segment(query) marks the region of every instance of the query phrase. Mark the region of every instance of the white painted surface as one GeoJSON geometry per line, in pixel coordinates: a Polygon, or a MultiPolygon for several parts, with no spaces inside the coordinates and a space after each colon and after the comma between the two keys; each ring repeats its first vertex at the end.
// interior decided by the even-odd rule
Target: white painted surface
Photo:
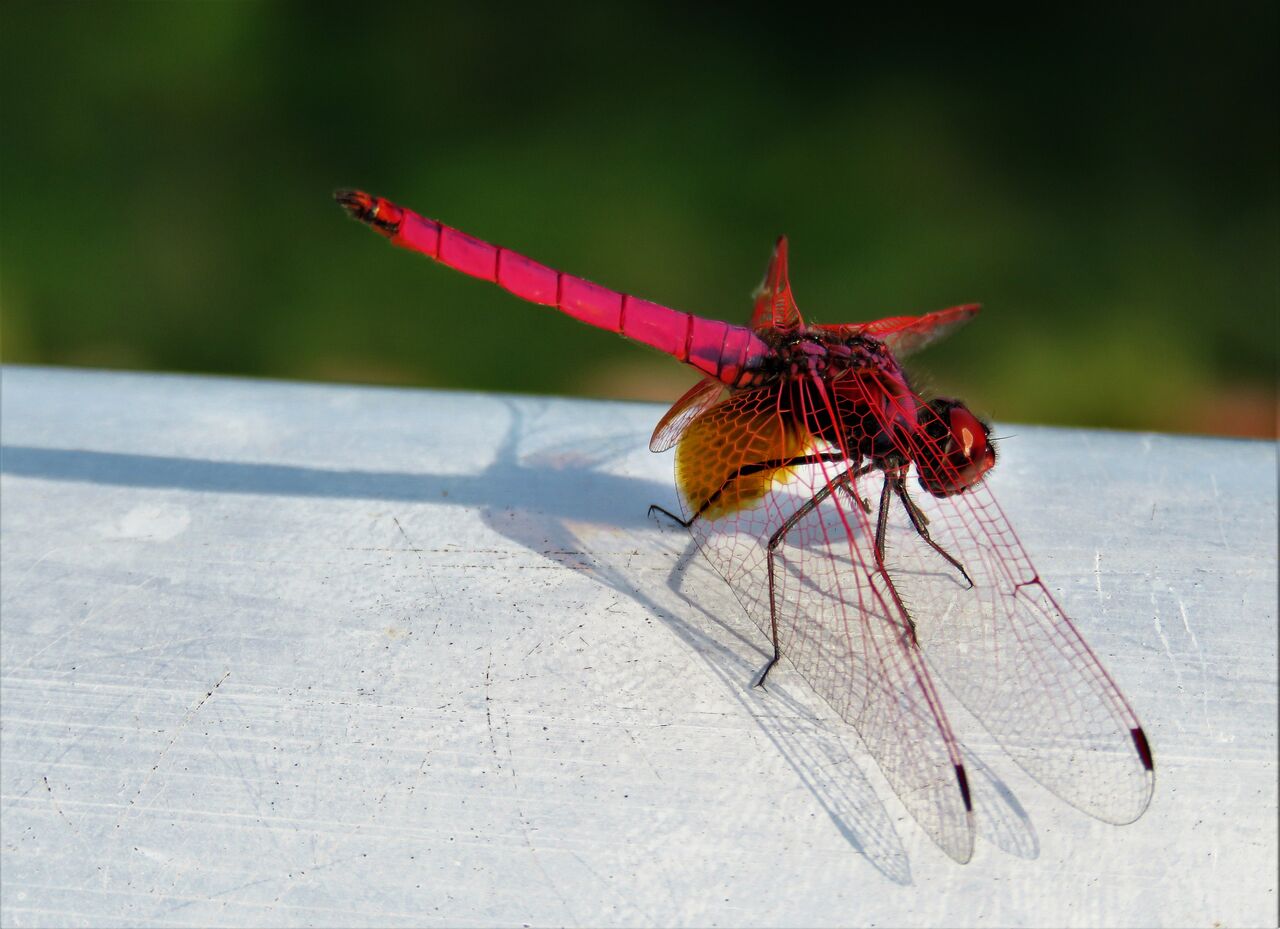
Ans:
{"type": "Polygon", "coordinates": [[[970,865],[956,866],[912,823],[846,728],[784,667],[764,693],[746,688],[765,646],[718,580],[692,559],[679,594],[669,580],[687,546],[685,534],[645,520],[649,502],[674,503],[669,458],[645,450],[658,406],[9,367],[3,371],[0,529],[2,725],[0,920],[6,925],[1265,925],[1277,920],[1276,450],[1274,444],[1009,427],[992,485],[1038,564],[1142,716],[1157,756],[1157,794],[1146,816],[1127,828],[1099,824],[1040,789],[970,727],[967,740],[1017,800],[978,788],[984,836],[970,865]]]}

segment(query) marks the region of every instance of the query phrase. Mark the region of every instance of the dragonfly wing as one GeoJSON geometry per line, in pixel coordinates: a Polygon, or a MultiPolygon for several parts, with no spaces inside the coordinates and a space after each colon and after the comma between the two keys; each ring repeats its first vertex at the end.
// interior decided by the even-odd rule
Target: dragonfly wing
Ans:
{"type": "Polygon", "coordinates": [[[678,399],[657,424],[651,437],[649,447],[651,451],[657,453],[664,452],[675,446],[688,427],[698,415],[718,402],[725,388],[723,383],[712,377],[707,377],[697,383],[678,399]]]}
{"type": "Polygon", "coordinates": [[[780,236],[776,243],[764,280],[754,294],[755,303],[750,325],[754,331],[776,330],[787,332],[798,330],[803,327],[804,322],[795,303],[789,282],[788,265],[788,244],[785,236],[780,236]]]}
{"type": "MultiPolygon", "coordinates": [[[[1076,807],[1104,821],[1119,824],[1135,821],[1148,806],[1154,786],[1153,760],[1142,726],[1120,690],[1046,587],[985,482],[948,497],[936,498],[924,492],[911,480],[907,490],[925,518],[931,539],[960,563],[974,584],[967,586],[962,575],[922,540],[900,500],[895,500],[886,536],[885,560],[897,592],[910,607],[924,654],[948,687],[1013,758],[1042,785],[1076,807]]],[[[909,441],[912,445],[932,441],[921,430],[909,441]]],[[[933,412],[921,409],[921,426],[933,412]]],[[[909,457],[919,449],[902,448],[909,457]]]]}
{"type": "Polygon", "coordinates": [[[946,336],[975,316],[981,307],[977,304],[966,304],[919,316],[899,316],[866,323],[827,325],[819,325],[813,328],[833,332],[846,338],[853,335],[863,335],[872,337],[884,342],[896,356],[900,358],[915,352],[946,336]]]}
{"type": "Polygon", "coordinates": [[[779,390],[776,386],[740,392],[696,417],[677,447],[677,479],[686,516],[698,515],[691,528],[704,555],[729,584],[759,629],[772,641],[775,621],[780,654],[838,715],[855,728],[906,808],[936,842],[956,861],[968,861],[973,847],[972,807],[960,752],[918,647],[910,639],[907,618],[874,563],[871,523],[854,496],[863,492],[857,480],[831,491],[835,479],[855,465],[795,426],[805,421],[802,407],[814,402],[814,390],[779,390]]]}

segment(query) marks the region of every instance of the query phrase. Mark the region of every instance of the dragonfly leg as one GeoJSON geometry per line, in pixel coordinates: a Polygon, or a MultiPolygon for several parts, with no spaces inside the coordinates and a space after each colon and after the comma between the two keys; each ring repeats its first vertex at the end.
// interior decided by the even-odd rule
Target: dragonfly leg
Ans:
{"type": "MultiPolygon", "coordinates": [[[[904,479],[900,476],[893,480],[893,489],[902,501],[913,526],[920,537],[950,564],[960,572],[971,590],[974,586],[973,582],[961,563],[932,539],[927,529],[928,521],[924,514],[910,497],[905,485],[904,479]]],[[[878,532],[878,544],[881,542],[878,532]]],[[[881,557],[883,557],[883,552],[881,547],[881,557]]]]}
{"type": "Polygon", "coordinates": [[[683,519],[660,505],[656,504],[651,504],[648,510],[648,517],[653,518],[656,513],[661,514],[685,528],[689,530],[699,514],[696,514],[688,520],[683,519]]]}
{"type": "Polygon", "coordinates": [[[778,547],[782,544],[790,530],[839,488],[843,487],[853,498],[865,506],[852,487],[852,481],[875,467],[869,463],[856,471],[851,468],[844,471],[829,482],[816,494],[799,507],[772,535],[767,546],[767,567],[770,609],[771,636],[774,654],[753,678],[751,687],[762,687],[768,673],[781,656],[778,635],[775,567],[778,547]]]}
{"type": "Polygon", "coordinates": [[[891,480],[890,476],[886,473],[882,487],[880,499],[875,537],[875,550],[879,568],[884,570],[885,541],[890,504],[891,499],[889,495],[891,480]]]}
{"type": "MultiPolygon", "coordinates": [[[[787,459],[776,459],[752,463],[743,466],[726,480],[724,484],[703,503],[696,512],[687,520],[680,517],[658,504],[651,504],[647,512],[650,518],[659,513],[666,516],[686,529],[691,528],[694,522],[719,500],[735,481],[747,476],[768,470],[776,470],[826,462],[843,460],[843,453],[823,453],[795,457],[787,459]]],[[[868,504],[854,495],[854,499],[869,513],[868,504]]],[[[859,471],[859,475],[866,472],[870,465],[859,471]]]]}
{"type": "Polygon", "coordinates": [[[753,676],[750,686],[754,688],[763,686],[766,677],[768,673],[780,657],[777,645],[775,640],[774,650],[773,654],[768,660],[753,676]]]}
{"type": "MultiPolygon", "coordinates": [[[[848,482],[842,482],[841,486],[843,487],[853,503],[860,507],[866,515],[870,515],[872,511],[869,501],[856,493],[848,482]]],[[[866,472],[862,471],[859,475],[866,472]]]]}
{"type": "Polygon", "coordinates": [[[891,590],[893,598],[902,608],[902,612],[905,619],[910,640],[913,645],[917,643],[917,638],[915,622],[899,598],[893,581],[889,574],[885,564],[885,540],[891,501],[891,487],[902,477],[893,477],[886,471],[881,491],[874,548],[878,569],[891,590]]]}

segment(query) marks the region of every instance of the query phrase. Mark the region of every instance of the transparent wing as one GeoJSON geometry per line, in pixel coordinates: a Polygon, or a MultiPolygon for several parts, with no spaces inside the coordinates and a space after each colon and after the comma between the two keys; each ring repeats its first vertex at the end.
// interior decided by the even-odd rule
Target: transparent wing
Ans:
{"type": "Polygon", "coordinates": [[[755,331],[772,330],[787,332],[799,330],[804,324],[793,297],[789,282],[788,263],[788,244],[785,236],[780,236],[776,243],[764,280],[754,294],[755,302],[750,324],[755,331]]]}
{"type": "Polygon", "coordinates": [[[979,304],[966,304],[918,316],[898,316],[866,323],[818,325],[812,328],[834,333],[845,338],[855,335],[866,335],[883,341],[898,358],[911,354],[948,335],[974,317],[980,309],[979,304]]]}
{"type": "Polygon", "coordinates": [[[676,466],[682,505],[703,554],[724,577],[769,642],[776,629],[780,654],[845,721],[854,726],[902,802],[927,833],[956,861],[968,861],[973,847],[972,807],[960,753],[920,651],[912,640],[907,616],[875,562],[872,523],[858,499],[865,491],[853,465],[829,443],[814,438],[803,427],[825,404],[823,390],[812,383],[790,384],[739,392],[694,418],[677,447],[676,466]]]}
{"type": "MultiPolygon", "coordinates": [[[[914,479],[917,465],[906,488],[927,521],[925,529],[934,542],[959,562],[972,581],[971,588],[960,573],[922,539],[901,500],[894,500],[886,533],[885,560],[897,594],[909,606],[929,665],[1011,756],[1041,784],[1076,807],[1107,822],[1119,824],[1135,821],[1148,806],[1154,786],[1152,754],[1140,724],[1121,691],[1047,588],[985,482],[943,499],[926,494],[914,479]]],[[[919,429],[898,436],[902,455],[920,461],[945,460],[928,434],[945,434],[940,424],[931,424],[932,411],[920,401],[919,429]]]]}
{"type": "Polygon", "coordinates": [[[678,399],[657,424],[652,434],[649,447],[652,452],[659,453],[674,447],[690,424],[698,415],[718,402],[725,390],[724,386],[717,378],[707,377],[697,383],[678,399]]]}

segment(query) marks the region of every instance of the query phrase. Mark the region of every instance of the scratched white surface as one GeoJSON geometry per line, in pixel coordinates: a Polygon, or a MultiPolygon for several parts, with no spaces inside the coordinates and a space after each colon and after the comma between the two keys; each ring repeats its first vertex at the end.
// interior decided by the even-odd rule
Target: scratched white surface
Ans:
{"type": "Polygon", "coordinates": [[[969,866],[950,862],[907,816],[849,731],[783,667],[766,693],[747,689],[765,644],[696,558],[675,583],[686,536],[644,519],[649,502],[673,503],[669,458],[645,450],[657,406],[6,367],[2,372],[0,918],[4,925],[1274,925],[1277,904],[1276,453],[1274,444],[1010,427],[992,484],[1039,565],[1143,717],[1157,756],[1157,793],[1146,816],[1127,828],[1097,823],[1035,786],[970,726],[962,734],[1008,793],[977,783],[984,835],[969,866]]]}

